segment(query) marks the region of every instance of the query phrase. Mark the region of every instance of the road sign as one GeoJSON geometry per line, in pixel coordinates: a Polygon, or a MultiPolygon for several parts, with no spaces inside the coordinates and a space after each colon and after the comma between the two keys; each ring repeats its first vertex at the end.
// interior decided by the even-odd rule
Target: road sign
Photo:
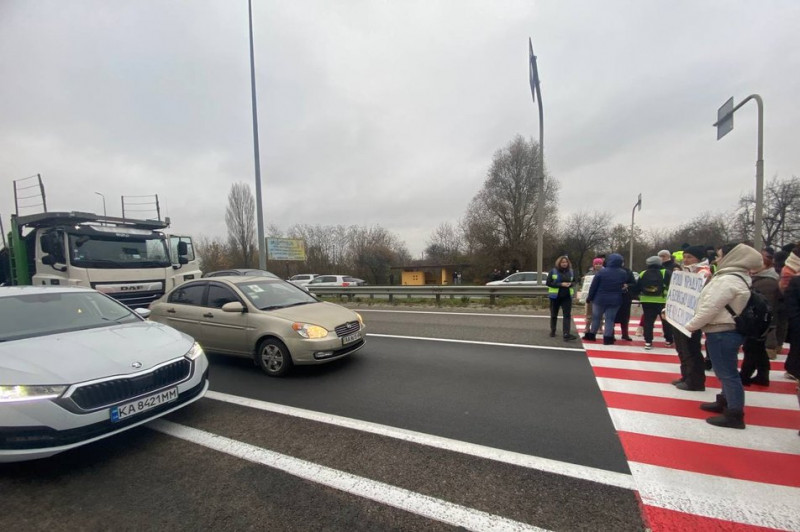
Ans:
{"type": "Polygon", "coordinates": [[[734,126],[733,117],[733,109],[734,105],[733,101],[733,97],[732,97],[722,105],[718,110],[718,119],[716,124],[717,128],[717,140],[719,140],[732,130],[734,126]]]}

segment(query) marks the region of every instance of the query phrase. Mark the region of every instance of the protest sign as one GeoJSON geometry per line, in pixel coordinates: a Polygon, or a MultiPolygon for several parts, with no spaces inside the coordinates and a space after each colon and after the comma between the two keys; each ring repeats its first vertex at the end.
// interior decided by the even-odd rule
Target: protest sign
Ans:
{"type": "Polygon", "coordinates": [[[694,315],[698,300],[706,280],[706,274],[675,271],[672,275],[665,307],[665,316],[670,324],[687,336],[692,335],[684,328],[694,315]]]}
{"type": "Polygon", "coordinates": [[[580,303],[586,303],[586,301],[589,291],[594,275],[588,275],[583,278],[582,286],[578,294],[578,299],[580,303]]]}

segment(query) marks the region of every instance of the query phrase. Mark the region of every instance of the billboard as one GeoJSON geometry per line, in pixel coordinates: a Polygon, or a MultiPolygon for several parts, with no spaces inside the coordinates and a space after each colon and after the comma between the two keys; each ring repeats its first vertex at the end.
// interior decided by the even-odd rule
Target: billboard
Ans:
{"type": "Polygon", "coordinates": [[[304,261],[306,261],[305,243],[303,239],[275,238],[267,238],[267,252],[269,260],[304,261]]]}

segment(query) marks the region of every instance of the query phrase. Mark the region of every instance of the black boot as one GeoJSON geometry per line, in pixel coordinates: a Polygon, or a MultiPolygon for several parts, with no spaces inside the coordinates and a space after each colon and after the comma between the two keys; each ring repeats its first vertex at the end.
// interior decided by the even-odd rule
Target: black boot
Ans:
{"type": "Polygon", "coordinates": [[[744,412],[740,409],[732,409],[724,408],[722,415],[710,417],[706,421],[710,424],[721,427],[729,428],[744,429],[746,426],[744,422],[744,412]]]}
{"type": "Polygon", "coordinates": [[[577,337],[573,335],[568,332],[567,332],[563,334],[564,341],[571,341],[577,339],[577,337]]]}
{"type": "Polygon", "coordinates": [[[550,337],[555,337],[556,333],[557,317],[551,317],[550,324],[550,337]]]}
{"type": "Polygon", "coordinates": [[[583,340],[591,341],[595,341],[596,339],[596,333],[586,332],[583,337],[583,340]]]}
{"type": "Polygon", "coordinates": [[[727,401],[725,397],[721,394],[716,394],[716,401],[711,403],[703,403],[700,405],[700,409],[711,412],[722,413],[727,406],[727,401]]]}
{"type": "Polygon", "coordinates": [[[704,359],[705,369],[708,371],[712,370],[712,363],[710,357],[706,356],[704,359]]]}
{"type": "Polygon", "coordinates": [[[613,336],[604,336],[603,339],[603,344],[606,345],[613,345],[615,342],[615,337],[613,336]]]}

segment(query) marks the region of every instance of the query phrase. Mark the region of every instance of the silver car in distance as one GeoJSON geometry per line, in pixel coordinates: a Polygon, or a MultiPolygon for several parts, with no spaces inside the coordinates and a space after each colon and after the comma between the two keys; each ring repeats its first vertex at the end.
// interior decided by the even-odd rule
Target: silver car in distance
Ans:
{"type": "Polygon", "coordinates": [[[0,287],[0,462],[19,461],[46,457],[111,436],[176,410],[202,397],[208,388],[208,362],[202,349],[188,336],[166,326],[145,320],[150,311],[141,308],[135,312],[113,299],[88,288],[49,286],[0,287]]]}
{"type": "Polygon", "coordinates": [[[231,276],[207,278],[185,282],[150,304],[150,319],[173,327],[192,336],[208,352],[251,358],[269,376],[283,376],[295,365],[322,364],[347,356],[364,346],[364,324],[359,314],[342,306],[321,301],[297,286],[283,280],[260,277],[231,276]]]}

